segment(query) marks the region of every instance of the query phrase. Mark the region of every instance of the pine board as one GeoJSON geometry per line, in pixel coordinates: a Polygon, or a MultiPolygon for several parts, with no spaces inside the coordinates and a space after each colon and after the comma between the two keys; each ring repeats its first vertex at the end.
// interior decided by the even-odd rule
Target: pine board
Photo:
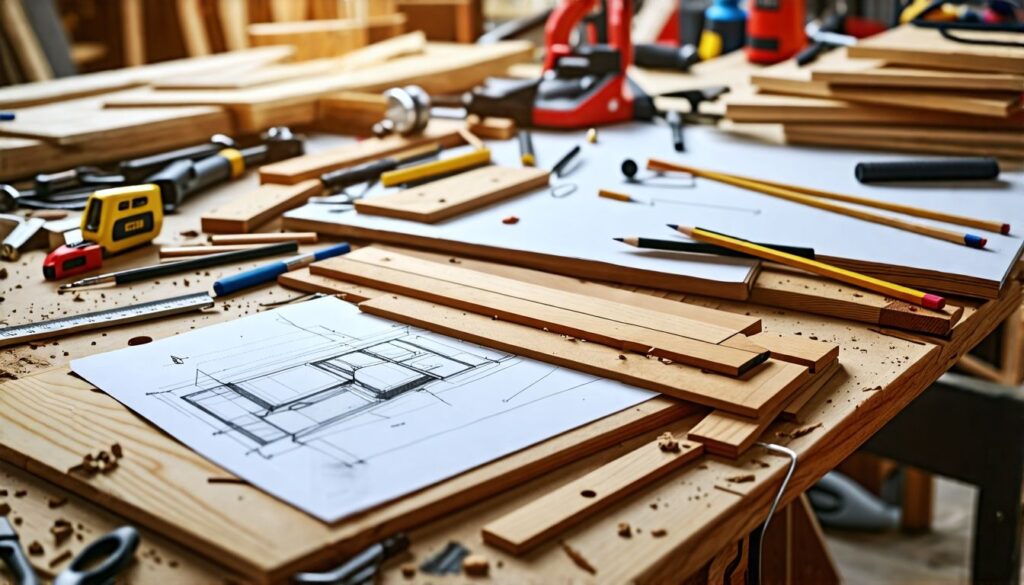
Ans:
{"type": "Polygon", "coordinates": [[[751,351],[757,351],[763,349],[770,351],[773,358],[794,363],[808,367],[812,373],[819,371],[835,362],[839,356],[840,349],[838,345],[794,335],[781,335],[768,332],[763,332],[752,336],[736,335],[722,342],[723,345],[740,348],[747,348],[751,351]]]}
{"type": "Polygon", "coordinates": [[[660,450],[657,437],[653,435],[640,447],[484,526],[481,531],[484,542],[516,555],[522,555],[571,526],[620,500],[629,496],[637,490],[696,460],[703,452],[702,444],[683,440],[686,429],[674,424],[668,431],[678,438],[678,450],[674,452],[660,450]]]}
{"type": "Polygon", "coordinates": [[[830,134],[837,137],[864,138],[901,141],[906,142],[912,141],[950,143],[960,145],[973,145],[999,147],[1011,147],[1024,148],[1024,132],[1016,130],[979,129],[936,127],[929,126],[925,127],[910,126],[898,127],[883,125],[848,125],[806,124],[787,124],[786,127],[798,133],[830,134]]]}
{"type": "Polygon", "coordinates": [[[548,170],[529,167],[515,167],[485,166],[422,185],[401,190],[395,193],[369,199],[356,200],[355,207],[358,213],[384,216],[427,223],[433,223],[548,185],[548,170]]]}
{"type": "MultiPolygon", "coordinates": [[[[886,151],[980,157],[996,157],[1015,164],[1024,159],[1024,148],[1012,146],[946,142],[922,140],[866,137],[805,131],[800,125],[794,126],[787,125],[785,129],[785,139],[788,144],[838,147],[886,151]]],[[[983,296],[992,296],[991,290],[983,296]]]]}
{"type": "Polygon", "coordinates": [[[313,179],[290,185],[262,184],[235,200],[204,213],[201,218],[202,231],[209,233],[248,233],[286,211],[304,204],[311,196],[322,194],[323,188],[319,180],[313,179]]]}
{"type": "MultiPolygon", "coordinates": [[[[1000,72],[1015,74],[1024,74],[1024,52],[1018,47],[990,46],[957,42],[944,38],[938,30],[908,25],[904,25],[859,41],[848,49],[849,57],[885,60],[889,63],[941,68],[950,68],[973,71],[1000,72]]],[[[955,31],[957,37],[1013,42],[1020,43],[1019,34],[1007,33],[988,33],[977,31],[955,31]]]]}
{"type": "Polygon", "coordinates": [[[875,59],[853,59],[848,58],[830,63],[821,63],[810,66],[812,80],[829,83],[834,86],[843,85],[886,88],[891,87],[903,87],[981,91],[1024,91],[1024,75],[959,71],[890,65],[884,61],[875,59]]]}

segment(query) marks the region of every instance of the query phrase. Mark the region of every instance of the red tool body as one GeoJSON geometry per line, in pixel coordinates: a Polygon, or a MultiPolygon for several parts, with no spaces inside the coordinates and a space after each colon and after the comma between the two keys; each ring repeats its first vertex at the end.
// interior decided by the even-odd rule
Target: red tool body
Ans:
{"type": "Polygon", "coordinates": [[[794,56],[806,45],[805,22],[805,0],[751,0],[748,11],[746,55],[750,62],[764,64],[778,63],[794,56]]]}
{"type": "Polygon", "coordinates": [[[44,277],[48,280],[57,280],[94,270],[102,266],[103,258],[103,248],[98,244],[86,240],[74,245],[62,245],[48,254],[44,261],[43,269],[44,277]]]}

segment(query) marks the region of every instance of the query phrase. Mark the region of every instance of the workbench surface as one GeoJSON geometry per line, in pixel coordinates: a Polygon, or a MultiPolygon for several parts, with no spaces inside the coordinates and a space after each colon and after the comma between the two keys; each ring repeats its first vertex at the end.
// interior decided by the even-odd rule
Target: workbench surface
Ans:
{"type": "MultiPolygon", "coordinates": [[[[599,513],[559,536],[591,564],[597,572],[588,574],[570,559],[556,538],[519,559],[482,543],[480,528],[488,522],[655,437],[661,430],[619,444],[506,492],[471,505],[411,532],[412,549],[386,565],[382,582],[411,582],[398,571],[402,563],[421,562],[453,540],[491,559],[490,580],[498,582],[665,582],[704,570],[711,559],[763,522],[789,462],[756,446],[738,461],[707,456],[599,513]],[[638,532],[628,539],[616,535],[618,522],[628,522],[638,532]],[[753,481],[728,481],[752,473],[753,481]]],[[[737,302],[688,296],[683,301],[761,317],[765,331],[805,336],[841,345],[841,371],[806,405],[796,423],[775,423],[761,439],[794,448],[800,459],[782,503],[791,501],[855,450],[1020,305],[1020,288],[1014,283],[994,301],[966,305],[964,316],[948,340],[882,329],[875,326],[737,302]]],[[[0,488],[9,494],[0,498],[10,506],[24,544],[38,539],[46,553],[31,558],[41,573],[54,573],[49,563],[66,548],[76,553],[87,541],[126,521],[85,498],[71,494],[29,472],[26,460],[4,448],[4,429],[0,430],[0,488]],[[60,517],[80,526],[81,540],[75,538],[55,549],[49,527],[60,517]]],[[[56,294],[56,285],[42,280],[42,251],[26,253],[19,262],[0,264],[7,276],[0,278],[0,313],[5,324],[12,325],[209,289],[217,277],[266,262],[188,273],[116,288],[56,294]]],[[[263,302],[280,301],[301,294],[270,284],[227,299],[208,312],[183,315],[0,350],[0,380],[11,380],[66,366],[74,358],[120,348],[141,337],[160,338],[257,312],[263,302]]],[[[209,558],[145,529],[137,563],[129,570],[132,583],[205,582],[231,580],[232,572],[209,558]]],[[[199,234],[199,214],[245,193],[258,183],[254,172],[238,181],[198,195],[184,204],[178,214],[167,216],[159,243],[198,243],[205,238],[199,234]]],[[[104,271],[157,262],[155,246],[107,260],[104,271]]],[[[243,500],[256,489],[240,483],[204,484],[196,489],[223,489],[243,500]]],[[[671,426],[689,428],[703,417],[701,412],[671,426]]],[[[310,150],[322,149],[335,139],[313,141],[310,150]]],[[[413,580],[439,582],[446,580],[420,574],[413,580]]],[[[278,225],[272,222],[261,231],[273,231],[278,225]]]]}

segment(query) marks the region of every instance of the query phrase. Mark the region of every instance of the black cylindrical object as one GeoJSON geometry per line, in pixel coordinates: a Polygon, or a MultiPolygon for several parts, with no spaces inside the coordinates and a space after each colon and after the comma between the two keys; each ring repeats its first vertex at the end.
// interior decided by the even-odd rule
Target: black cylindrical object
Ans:
{"type": "Polygon", "coordinates": [[[993,158],[954,158],[952,159],[882,162],[866,162],[858,163],[855,168],[855,176],[860,183],[907,181],[981,180],[988,180],[998,178],[1000,170],[997,160],[993,158]]]}
{"type": "Polygon", "coordinates": [[[685,45],[678,47],[656,44],[636,44],[634,48],[634,64],[641,67],[668,69],[686,71],[694,64],[700,60],[696,47],[692,45],[685,45]]]}

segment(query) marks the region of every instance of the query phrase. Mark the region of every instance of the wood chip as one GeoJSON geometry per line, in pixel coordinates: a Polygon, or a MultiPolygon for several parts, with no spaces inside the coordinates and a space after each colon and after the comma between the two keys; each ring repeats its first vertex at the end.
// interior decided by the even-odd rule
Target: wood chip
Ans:
{"type": "Polygon", "coordinates": [[[481,555],[475,554],[470,554],[463,559],[462,564],[462,569],[467,575],[476,576],[486,576],[489,571],[489,562],[487,558],[481,555]]]}
{"type": "Polygon", "coordinates": [[[821,422],[816,424],[799,428],[787,433],[781,431],[777,433],[780,437],[787,437],[793,439],[799,438],[804,436],[823,426],[821,422]]]}
{"type": "Polygon", "coordinates": [[[49,561],[48,565],[51,569],[55,568],[64,562],[72,558],[72,554],[71,550],[65,550],[53,559],[49,561]]]}
{"type": "Polygon", "coordinates": [[[27,550],[30,555],[35,556],[40,556],[44,554],[45,550],[43,546],[37,541],[32,541],[29,545],[27,550]]]}
{"type": "Polygon", "coordinates": [[[400,568],[402,574],[405,578],[410,579],[414,577],[416,573],[416,566],[412,563],[403,563],[400,568]]]}
{"type": "Polygon", "coordinates": [[[744,483],[753,482],[755,479],[755,475],[751,473],[752,474],[746,474],[734,476],[727,478],[726,477],[726,481],[733,483],[744,483]]]}
{"type": "Polygon", "coordinates": [[[659,528],[651,531],[651,535],[656,538],[660,538],[666,536],[667,534],[667,530],[663,528],[659,528]]]}
{"type": "Polygon", "coordinates": [[[670,431],[660,434],[657,440],[660,450],[664,452],[678,453],[681,450],[678,442],[670,431]]]}
{"type": "Polygon", "coordinates": [[[23,497],[27,495],[27,490],[18,490],[14,492],[14,496],[15,498],[19,498],[23,497]]]}
{"type": "Polygon", "coordinates": [[[113,456],[119,459],[123,457],[123,449],[119,443],[114,443],[111,447],[111,452],[113,456]]]}
{"type": "Polygon", "coordinates": [[[518,223],[520,219],[516,216],[506,216],[502,221],[503,224],[509,225],[513,225],[518,223]]]}
{"type": "Polygon", "coordinates": [[[4,502],[5,503],[0,503],[0,517],[6,516],[11,512],[11,508],[10,505],[4,502]]]}
{"type": "Polygon", "coordinates": [[[68,539],[73,535],[74,531],[73,527],[66,521],[57,520],[50,529],[50,533],[54,536],[56,546],[58,546],[68,539]]]}
{"type": "Polygon", "coordinates": [[[591,574],[596,574],[597,572],[596,568],[592,566],[582,554],[564,541],[560,542],[562,548],[573,562],[580,568],[591,574]]]}
{"type": "Polygon", "coordinates": [[[50,497],[47,502],[50,509],[58,508],[62,506],[67,503],[67,498],[63,497],[50,497]]]}
{"type": "Polygon", "coordinates": [[[625,538],[629,538],[632,536],[632,532],[631,528],[629,524],[625,522],[619,522],[617,529],[617,534],[621,537],[625,538]]]}

